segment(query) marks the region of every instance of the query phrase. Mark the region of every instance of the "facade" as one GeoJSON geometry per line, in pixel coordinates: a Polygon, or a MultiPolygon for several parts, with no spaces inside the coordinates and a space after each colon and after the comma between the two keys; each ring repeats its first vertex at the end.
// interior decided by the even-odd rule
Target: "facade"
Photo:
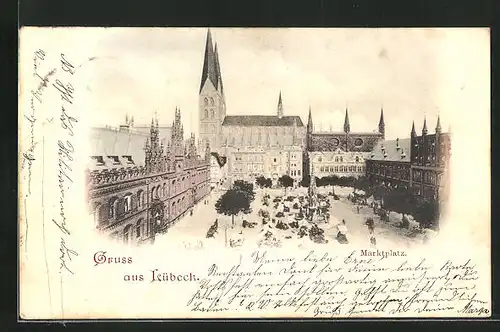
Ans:
{"type": "Polygon", "coordinates": [[[443,200],[447,200],[449,193],[449,166],[451,146],[450,133],[442,133],[439,116],[434,134],[428,134],[426,120],[424,122],[421,136],[417,136],[414,123],[412,127],[411,138],[411,178],[410,186],[414,194],[420,195],[429,198],[443,200]]]}
{"type": "Polygon", "coordinates": [[[392,141],[385,141],[377,146],[366,162],[367,168],[367,176],[376,182],[385,184],[394,187],[401,185],[411,190],[414,194],[430,199],[447,200],[449,192],[449,165],[451,145],[450,134],[441,132],[440,120],[438,116],[435,134],[428,134],[426,120],[423,125],[422,134],[418,137],[413,123],[410,138],[392,141]]]}
{"type": "Polygon", "coordinates": [[[228,168],[229,173],[231,180],[243,180],[253,182],[257,177],[262,176],[272,179],[273,184],[277,184],[278,179],[284,175],[288,175],[293,178],[295,183],[299,183],[302,178],[302,149],[298,146],[285,146],[281,148],[242,148],[231,151],[228,168]]]}
{"type": "Polygon", "coordinates": [[[403,187],[407,189],[410,188],[410,171],[411,173],[410,156],[411,141],[409,138],[403,139],[399,139],[394,140],[380,141],[366,160],[366,175],[374,182],[381,183],[390,187],[403,187]]]}
{"type": "Polygon", "coordinates": [[[202,160],[197,154],[194,135],[190,137],[188,145],[184,142],[180,110],[176,110],[175,118],[171,131],[170,139],[160,138],[158,121],[151,123],[149,136],[141,132],[125,131],[123,127],[120,133],[110,134],[107,128],[94,129],[91,159],[87,171],[88,204],[97,230],[121,242],[129,244],[137,244],[153,242],[156,234],[164,231],[179,219],[201,199],[210,193],[210,153],[208,145],[202,160]],[[167,145],[162,144],[166,139],[167,145]]]}
{"type": "Polygon", "coordinates": [[[314,132],[313,125],[312,113],[310,108],[307,126],[306,141],[306,148],[304,152],[304,169],[306,172],[305,176],[309,176],[312,168],[316,177],[334,176],[343,177],[349,176],[358,177],[365,174],[365,161],[379,141],[383,141],[385,136],[385,124],[382,109],[377,132],[369,133],[355,132],[351,132],[349,118],[347,108],[345,115],[344,128],[344,132],[314,132]]]}

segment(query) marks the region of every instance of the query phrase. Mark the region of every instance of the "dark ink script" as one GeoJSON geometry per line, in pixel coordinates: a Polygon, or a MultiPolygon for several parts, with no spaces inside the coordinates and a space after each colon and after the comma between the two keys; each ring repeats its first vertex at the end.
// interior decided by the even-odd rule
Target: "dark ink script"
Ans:
{"type": "Polygon", "coordinates": [[[71,187],[73,183],[73,165],[75,152],[74,137],[74,129],[78,121],[73,111],[72,107],[74,100],[75,89],[72,83],[74,72],[74,66],[65,54],[60,54],[60,75],[53,81],[52,86],[60,97],[61,102],[60,109],[60,118],[61,135],[57,141],[57,165],[56,169],[59,192],[59,196],[58,215],[52,219],[53,223],[57,226],[61,233],[59,255],[61,273],[65,272],[70,274],[74,274],[70,266],[73,258],[79,254],[72,249],[70,244],[71,230],[71,226],[66,216],[67,204],[66,193],[71,187]]]}
{"type": "Polygon", "coordinates": [[[490,314],[488,300],[479,296],[477,290],[479,274],[472,260],[453,261],[447,260],[432,264],[424,258],[392,257],[370,257],[362,256],[360,251],[354,251],[347,255],[339,256],[330,253],[311,251],[300,257],[272,257],[265,251],[255,251],[238,264],[225,268],[212,264],[204,277],[200,278],[199,287],[190,297],[186,305],[194,312],[271,312],[282,317],[291,316],[316,317],[375,317],[404,316],[409,317],[446,315],[451,316],[486,316],[490,314]]]}

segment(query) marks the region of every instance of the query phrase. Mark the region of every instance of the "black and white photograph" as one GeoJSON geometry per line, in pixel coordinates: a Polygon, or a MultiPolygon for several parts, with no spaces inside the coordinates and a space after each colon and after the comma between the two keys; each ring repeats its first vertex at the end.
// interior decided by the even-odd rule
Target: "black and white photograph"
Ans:
{"type": "MultiPolygon", "coordinates": [[[[110,72],[108,78],[99,77],[95,84],[109,84],[118,95],[103,89],[105,104],[110,106],[113,113],[106,117],[115,121],[92,129],[90,140],[91,155],[88,168],[89,208],[94,217],[96,228],[115,240],[130,244],[150,244],[184,236],[198,237],[199,242],[222,242],[230,248],[247,242],[254,246],[280,246],[284,241],[306,246],[309,241],[333,246],[351,242],[358,245],[383,243],[403,247],[428,241],[439,231],[440,219],[448,198],[452,138],[447,118],[441,119],[440,106],[429,91],[436,82],[412,64],[424,60],[430,65],[432,60],[428,49],[407,53],[389,46],[380,48],[372,41],[393,37],[415,39],[422,43],[427,36],[425,32],[379,32],[358,35],[373,43],[373,49],[363,48],[358,56],[369,52],[368,63],[353,62],[353,54],[339,51],[346,35],[325,32],[327,47],[322,55],[304,45],[306,31],[277,31],[263,38],[250,31],[220,30],[221,41],[216,40],[219,32],[196,30],[172,33],[173,38],[181,38],[193,63],[182,61],[187,73],[179,73],[179,83],[173,81],[160,62],[158,68],[165,91],[171,83],[193,88],[175,105],[146,87],[135,98],[136,77],[110,71],[118,65],[108,68],[106,59],[101,60],[110,72]],[[260,37],[266,48],[252,54],[250,44],[259,42],[260,37]],[[251,73],[238,73],[243,63],[256,69],[251,73]],[[325,85],[311,87],[309,82],[320,76],[325,85]],[[363,76],[377,77],[377,81],[367,83],[363,76]],[[289,58],[275,67],[283,53],[289,58]],[[129,105],[122,107],[123,97],[130,99],[129,105]],[[200,86],[194,86],[196,75],[200,86]],[[311,54],[318,59],[311,62],[311,54]]],[[[160,40],[167,32],[154,30],[133,34],[128,43],[160,40]]],[[[170,54],[177,62],[182,60],[168,48],[168,41],[152,51],[165,47],[165,63],[170,54]]],[[[117,42],[126,34],[109,37],[117,42]]]]}
{"type": "Polygon", "coordinates": [[[491,315],[490,250],[490,152],[489,29],[478,28],[89,28],[24,28],[20,35],[19,179],[21,276],[20,311],[25,319],[202,318],[377,318],[400,317],[487,317],[491,315]],[[166,298],[176,298],[172,303],[159,305],[166,298]]]}

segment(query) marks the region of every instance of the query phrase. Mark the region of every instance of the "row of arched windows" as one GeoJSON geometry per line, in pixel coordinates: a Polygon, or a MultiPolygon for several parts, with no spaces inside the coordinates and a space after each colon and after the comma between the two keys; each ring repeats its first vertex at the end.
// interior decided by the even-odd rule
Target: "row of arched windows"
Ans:
{"type": "Polygon", "coordinates": [[[242,135],[236,138],[233,132],[232,135],[227,137],[225,135],[222,141],[226,145],[230,146],[243,145],[264,146],[287,145],[300,144],[301,142],[297,139],[294,140],[294,137],[289,135],[269,136],[246,136],[242,135]]]}
{"type": "MultiPolygon", "coordinates": [[[[146,193],[142,188],[134,192],[128,192],[121,196],[116,195],[109,198],[106,202],[94,204],[91,210],[93,214],[95,227],[98,228],[109,221],[118,219],[130,213],[143,209],[146,205],[145,201],[147,198],[146,193]]],[[[195,187],[210,178],[210,170],[206,168],[199,170],[195,170],[171,180],[170,185],[171,192],[169,193],[169,186],[167,182],[153,186],[149,194],[149,200],[162,199],[172,195],[177,195],[194,186],[195,187]]]]}
{"type": "Polygon", "coordinates": [[[175,219],[176,217],[187,209],[192,206],[192,202],[191,201],[187,195],[183,195],[185,196],[179,198],[171,203],[171,209],[170,213],[171,215],[171,219],[175,219]]]}
{"type": "Polygon", "coordinates": [[[206,98],[208,97],[204,98],[204,105],[207,106],[210,104],[210,105],[214,105],[214,99],[212,97],[208,98],[206,98]]]}
{"type": "Polygon", "coordinates": [[[116,241],[128,244],[138,243],[140,240],[145,239],[148,235],[149,230],[149,226],[142,217],[135,223],[129,224],[124,227],[122,232],[116,231],[111,234],[111,238],[116,241]]]}
{"type": "Polygon", "coordinates": [[[215,117],[215,111],[216,110],[212,109],[210,111],[207,109],[205,109],[204,112],[204,117],[202,118],[207,119],[214,119],[215,117]]]}
{"type": "Polygon", "coordinates": [[[214,124],[202,124],[202,128],[201,129],[203,133],[207,134],[212,133],[216,133],[216,125],[214,124]]]}
{"type": "Polygon", "coordinates": [[[365,167],[363,166],[349,165],[342,165],[340,166],[321,166],[317,167],[317,171],[323,173],[339,173],[337,172],[344,173],[361,173],[365,171],[365,167]]]}

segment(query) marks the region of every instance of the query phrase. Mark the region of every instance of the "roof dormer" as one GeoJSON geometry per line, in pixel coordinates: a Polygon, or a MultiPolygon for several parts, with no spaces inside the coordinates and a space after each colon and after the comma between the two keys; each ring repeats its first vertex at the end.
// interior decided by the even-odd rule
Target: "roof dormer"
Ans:
{"type": "Polygon", "coordinates": [[[108,158],[112,161],[113,165],[120,165],[120,161],[118,156],[108,156],[108,158]]]}
{"type": "Polygon", "coordinates": [[[97,166],[105,166],[105,164],[103,156],[92,156],[91,158],[93,159],[97,166]]]}

